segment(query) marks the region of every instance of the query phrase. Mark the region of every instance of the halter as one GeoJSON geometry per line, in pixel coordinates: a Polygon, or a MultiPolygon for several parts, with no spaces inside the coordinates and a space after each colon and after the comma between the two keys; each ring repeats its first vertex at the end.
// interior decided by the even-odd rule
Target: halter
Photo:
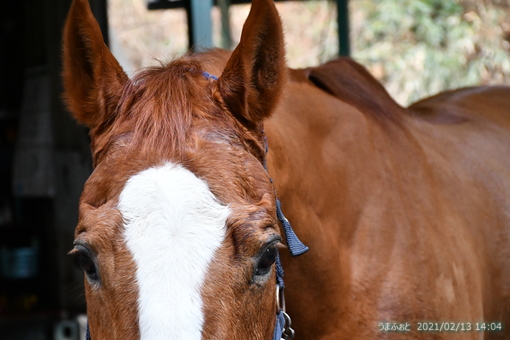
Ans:
{"type": "MultiPolygon", "coordinates": [[[[272,340],[283,340],[294,339],[295,332],[291,327],[291,318],[286,312],[285,303],[284,288],[285,288],[283,279],[284,273],[280,258],[279,250],[277,249],[275,266],[276,268],[276,305],[277,307],[276,322],[272,340]]],[[[305,253],[310,249],[302,243],[294,232],[291,225],[281,210],[281,204],[278,198],[276,198],[276,214],[278,219],[282,226],[284,234],[290,254],[294,257],[305,253]]],[[[202,71],[203,76],[207,79],[214,80],[218,80],[217,77],[206,72],[202,71]]],[[[89,326],[87,322],[86,336],[86,340],[91,340],[89,326]]],[[[268,144],[264,132],[264,143],[266,156],[268,151],[268,144]]],[[[263,166],[267,173],[266,158],[264,158],[263,166]]],[[[270,178],[271,185],[274,181],[270,178]]],[[[276,189],[275,191],[275,198],[276,196],[276,189]]]]}

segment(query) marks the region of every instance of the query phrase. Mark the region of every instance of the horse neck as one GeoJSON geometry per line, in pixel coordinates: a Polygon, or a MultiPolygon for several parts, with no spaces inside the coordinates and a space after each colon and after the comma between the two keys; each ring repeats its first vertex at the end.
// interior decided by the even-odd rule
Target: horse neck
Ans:
{"type": "MultiPolygon", "coordinates": [[[[398,206],[399,196],[406,188],[405,182],[414,176],[425,176],[421,149],[405,126],[390,121],[386,124],[348,104],[312,86],[299,82],[291,82],[278,109],[266,124],[269,146],[268,167],[275,184],[276,189],[288,218],[298,221],[297,230],[305,227],[333,223],[341,226],[339,236],[347,240],[355,235],[361,219],[367,214],[369,219],[385,216],[398,206]]],[[[394,224],[391,218],[381,218],[380,223],[394,224]]]]}

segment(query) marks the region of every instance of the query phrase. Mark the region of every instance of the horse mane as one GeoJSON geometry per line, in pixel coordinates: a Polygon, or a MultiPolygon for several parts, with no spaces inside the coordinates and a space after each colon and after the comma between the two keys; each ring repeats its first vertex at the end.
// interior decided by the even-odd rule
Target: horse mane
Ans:
{"type": "Polygon", "coordinates": [[[395,102],[380,83],[361,65],[349,58],[342,57],[329,62],[321,66],[305,69],[308,75],[308,79],[318,87],[323,90],[345,102],[356,107],[361,111],[376,118],[376,119],[385,121],[389,120],[397,122],[400,121],[400,117],[399,112],[403,112],[405,109],[395,102]]]}

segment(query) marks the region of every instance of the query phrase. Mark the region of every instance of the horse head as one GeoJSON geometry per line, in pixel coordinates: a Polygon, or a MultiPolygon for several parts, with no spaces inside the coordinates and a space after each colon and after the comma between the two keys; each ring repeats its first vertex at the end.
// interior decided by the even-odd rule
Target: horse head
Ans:
{"type": "Polygon", "coordinates": [[[240,43],[232,54],[219,50],[187,55],[166,65],[145,69],[130,79],[107,48],[86,0],[74,0],[66,24],[64,34],[64,72],[65,100],[74,117],[89,128],[94,170],[84,187],[79,206],[79,221],[75,232],[74,253],[85,272],[85,287],[91,339],[268,339],[272,337],[277,312],[275,263],[281,243],[274,188],[264,167],[265,151],[263,120],[273,112],[286,80],[282,26],[272,0],[254,0],[250,14],[244,26],[240,43]]]}

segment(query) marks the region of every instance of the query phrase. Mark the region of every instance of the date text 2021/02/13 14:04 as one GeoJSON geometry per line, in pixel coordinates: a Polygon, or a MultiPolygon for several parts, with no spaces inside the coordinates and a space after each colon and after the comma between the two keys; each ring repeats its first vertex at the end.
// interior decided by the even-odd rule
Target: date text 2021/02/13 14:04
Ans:
{"type": "Polygon", "coordinates": [[[414,330],[421,332],[474,332],[472,331],[481,332],[498,332],[503,330],[503,326],[502,322],[418,322],[413,325],[413,324],[406,322],[379,322],[378,325],[379,330],[383,332],[410,332],[414,330]]]}

